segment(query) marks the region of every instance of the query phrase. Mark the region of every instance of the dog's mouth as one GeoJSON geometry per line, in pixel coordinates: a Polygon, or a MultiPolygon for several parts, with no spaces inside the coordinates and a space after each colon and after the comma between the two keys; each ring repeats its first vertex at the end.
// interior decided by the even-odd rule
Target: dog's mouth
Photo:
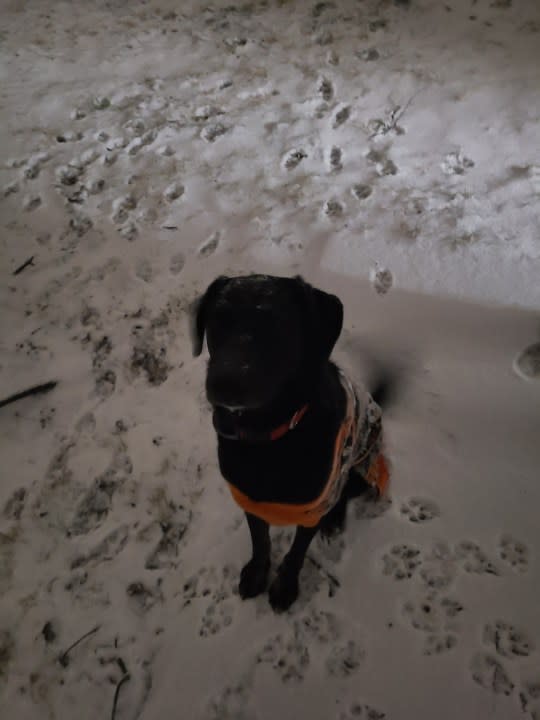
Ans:
{"type": "Polygon", "coordinates": [[[219,404],[214,404],[212,405],[214,412],[218,418],[227,419],[232,422],[237,426],[250,425],[251,421],[258,418],[262,409],[260,406],[254,406],[248,405],[244,406],[219,404]]]}
{"type": "Polygon", "coordinates": [[[243,407],[219,405],[214,405],[213,420],[214,427],[220,436],[227,438],[233,439],[237,438],[241,429],[245,423],[245,415],[246,409],[243,407]]]}
{"type": "Polygon", "coordinates": [[[236,416],[240,417],[248,408],[244,405],[227,405],[218,405],[218,407],[221,407],[236,416]]]}
{"type": "Polygon", "coordinates": [[[244,378],[235,378],[215,379],[212,374],[207,380],[206,390],[207,398],[211,405],[225,413],[240,417],[246,414],[259,411],[270,403],[272,396],[268,391],[268,383],[261,382],[258,377],[256,382],[249,382],[244,378]]]}

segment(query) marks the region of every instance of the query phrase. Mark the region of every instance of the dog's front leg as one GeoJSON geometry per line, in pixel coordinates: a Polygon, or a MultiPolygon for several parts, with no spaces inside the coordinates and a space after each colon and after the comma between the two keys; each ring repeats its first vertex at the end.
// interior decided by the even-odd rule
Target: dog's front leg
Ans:
{"type": "Polygon", "coordinates": [[[242,599],[252,598],[260,594],[266,590],[267,583],[270,566],[270,542],[269,527],[266,522],[251,514],[246,513],[246,517],[251,535],[252,547],[252,556],[248,563],[244,566],[241,572],[239,587],[239,593],[242,599]]]}
{"type": "Polygon", "coordinates": [[[275,611],[283,611],[288,609],[297,598],[299,587],[299,575],[304,563],[306,553],[311,542],[318,530],[318,526],[311,528],[298,526],[292,546],[280,565],[277,575],[270,588],[269,593],[270,604],[275,611]]]}

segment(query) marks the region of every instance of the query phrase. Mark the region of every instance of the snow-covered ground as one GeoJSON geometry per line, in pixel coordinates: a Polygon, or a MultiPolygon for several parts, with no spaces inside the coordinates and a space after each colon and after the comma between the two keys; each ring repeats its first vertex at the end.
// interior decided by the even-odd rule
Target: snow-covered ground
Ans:
{"type": "MultiPolygon", "coordinates": [[[[55,390],[0,408],[0,715],[18,719],[173,718],[215,720],[330,719],[511,719],[540,717],[540,530],[540,373],[538,355],[515,359],[540,339],[540,5],[524,0],[257,2],[2,1],[0,36],[0,218],[1,228],[0,399],[38,383],[58,379],[55,390]],[[301,598],[288,614],[275,616],[264,597],[242,604],[234,588],[249,547],[247,530],[217,471],[213,431],[203,392],[204,362],[190,357],[186,307],[216,274],[250,272],[299,273],[343,298],[347,325],[335,356],[360,380],[373,359],[403,368],[403,393],[385,419],[393,471],[390,503],[351,506],[347,534],[333,545],[314,542],[304,571],[301,598]]],[[[285,551],[288,533],[277,532],[276,559],[285,551]]]]}

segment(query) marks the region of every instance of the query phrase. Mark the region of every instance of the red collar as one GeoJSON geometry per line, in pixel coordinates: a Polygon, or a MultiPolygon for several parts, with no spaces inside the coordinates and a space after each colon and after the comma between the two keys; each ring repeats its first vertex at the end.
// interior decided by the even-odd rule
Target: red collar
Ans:
{"type": "Polygon", "coordinates": [[[304,406],[294,413],[290,420],[287,421],[270,431],[259,432],[236,428],[224,430],[219,421],[215,411],[213,421],[214,427],[219,435],[227,439],[235,440],[239,440],[257,443],[271,442],[279,439],[297,426],[309,408],[309,404],[305,404],[304,406]]]}

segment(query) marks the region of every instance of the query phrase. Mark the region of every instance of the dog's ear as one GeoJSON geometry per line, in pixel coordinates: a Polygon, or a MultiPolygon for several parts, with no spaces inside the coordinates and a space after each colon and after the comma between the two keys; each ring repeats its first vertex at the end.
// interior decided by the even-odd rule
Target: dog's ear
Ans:
{"type": "Polygon", "coordinates": [[[210,284],[205,293],[194,300],[191,305],[189,310],[190,330],[190,336],[192,344],[193,354],[196,357],[201,354],[203,346],[208,314],[212,307],[218,294],[228,281],[228,277],[220,276],[210,284]]]}
{"type": "Polygon", "coordinates": [[[341,333],[343,322],[343,306],[338,297],[318,289],[305,282],[300,275],[294,278],[301,291],[306,312],[306,318],[315,352],[323,360],[328,360],[341,333]]]}

